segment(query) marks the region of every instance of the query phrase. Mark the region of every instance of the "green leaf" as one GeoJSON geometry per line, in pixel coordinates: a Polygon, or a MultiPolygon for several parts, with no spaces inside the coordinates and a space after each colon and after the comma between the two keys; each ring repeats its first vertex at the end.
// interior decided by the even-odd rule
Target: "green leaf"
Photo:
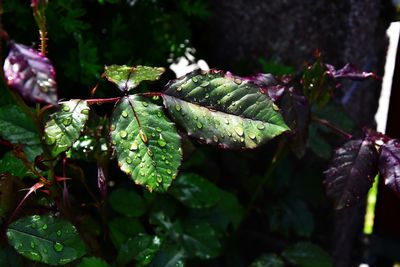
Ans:
{"type": "Polygon", "coordinates": [[[110,236],[113,243],[116,248],[118,248],[130,238],[135,237],[138,233],[146,231],[144,229],[144,228],[138,220],[133,218],[121,217],[115,217],[109,222],[110,236]]]}
{"type": "Polygon", "coordinates": [[[103,260],[99,258],[93,257],[86,257],[82,259],[82,261],[75,267],[109,267],[110,265],[108,264],[103,260]]]}
{"type": "Polygon", "coordinates": [[[21,254],[30,260],[37,261],[52,265],[63,265],[73,261],[83,256],[86,252],[85,246],[76,229],[71,223],[60,218],[57,218],[50,215],[35,215],[22,218],[16,221],[9,226],[7,230],[7,235],[9,243],[21,254]]]}
{"type": "Polygon", "coordinates": [[[180,175],[174,183],[170,190],[170,192],[172,195],[186,206],[197,209],[213,207],[219,200],[220,198],[220,192],[219,188],[212,183],[200,176],[196,174],[192,173],[184,173],[180,175]]]}
{"type": "Polygon", "coordinates": [[[113,190],[109,197],[109,201],[112,208],[119,213],[127,216],[134,217],[139,217],[144,214],[145,210],[145,204],[142,198],[134,191],[121,188],[119,189],[113,190]]]}
{"type": "Polygon", "coordinates": [[[148,99],[144,97],[134,95],[127,97],[123,97],[116,106],[112,115],[111,134],[112,142],[115,148],[119,164],[121,170],[131,175],[132,179],[138,184],[144,185],[151,191],[153,190],[161,192],[167,190],[173,180],[176,176],[181,159],[180,138],[174,126],[165,115],[160,107],[154,104],[148,99]]]}
{"type": "Polygon", "coordinates": [[[184,226],[184,234],[182,235],[182,239],[183,245],[185,249],[186,254],[190,257],[197,257],[203,259],[207,259],[214,258],[218,256],[221,250],[221,245],[216,231],[206,222],[197,222],[189,221],[184,226]]]}
{"type": "Polygon", "coordinates": [[[136,66],[131,67],[124,65],[112,65],[110,66],[105,66],[105,70],[104,74],[107,79],[111,82],[115,83],[121,91],[129,91],[137,87],[141,82],[146,81],[154,81],[159,79],[161,75],[165,72],[165,69],[161,67],[136,66]]]}
{"type": "Polygon", "coordinates": [[[7,140],[13,144],[20,144],[24,145],[24,150],[27,155],[28,160],[32,162],[37,155],[41,154],[40,141],[39,136],[35,128],[35,126],[31,118],[22,111],[18,106],[14,105],[8,105],[0,107],[0,137],[7,140]]]}
{"type": "Polygon", "coordinates": [[[268,254],[264,254],[257,258],[250,266],[251,267],[283,267],[285,266],[284,263],[280,257],[279,258],[276,254],[270,253],[266,253],[268,254]]]}
{"type": "Polygon", "coordinates": [[[185,259],[185,254],[183,250],[176,247],[172,245],[165,245],[156,255],[153,260],[149,267],[183,267],[185,266],[184,257],[185,259]]]}
{"type": "Polygon", "coordinates": [[[7,172],[14,176],[19,177],[23,177],[27,175],[28,171],[23,162],[15,157],[12,152],[8,152],[4,154],[4,155],[0,160],[0,172],[2,173],[7,172]]]}
{"type": "Polygon", "coordinates": [[[147,266],[152,260],[154,256],[159,250],[161,246],[161,239],[157,236],[151,236],[146,234],[140,233],[135,238],[129,239],[126,243],[122,245],[120,249],[116,260],[118,264],[122,266],[125,265],[134,259],[142,266],[147,266]]]}
{"type": "Polygon", "coordinates": [[[281,134],[289,129],[278,110],[278,108],[263,91],[260,87],[251,82],[221,71],[212,70],[203,74],[196,71],[171,82],[167,85],[163,95],[164,104],[174,120],[184,128],[190,136],[198,138],[203,142],[216,144],[223,148],[254,148],[281,134]]]}
{"type": "Polygon", "coordinates": [[[60,110],[51,115],[45,126],[45,137],[46,143],[52,148],[51,152],[54,157],[61,153],[69,149],[72,145],[79,137],[89,116],[89,107],[85,101],[81,100],[71,100],[64,102],[60,102],[60,110]]]}
{"type": "Polygon", "coordinates": [[[14,177],[8,173],[0,173],[0,219],[2,219],[6,217],[14,208],[16,204],[16,193],[17,188],[14,183],[14,181],[15,177],[14,177]]]}
{"type": "Polygon", "coordinates": [[[286,248],[281,255],[288,260],[288,261],[297,266],[304,267],[329,267],[333,264],[331,259],[327,252],[318,246],[309,242],[300,242],[286,248]]]}

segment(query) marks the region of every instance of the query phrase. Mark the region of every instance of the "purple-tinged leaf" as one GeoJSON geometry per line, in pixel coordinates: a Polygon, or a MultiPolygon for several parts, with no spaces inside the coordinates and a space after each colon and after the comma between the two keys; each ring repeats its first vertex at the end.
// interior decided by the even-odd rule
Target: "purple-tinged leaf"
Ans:
{"type": "Polygon", "coordinates": [[[55,70],[48,58],[42,55],[36,51],[24,45],[15,43],[11,43],[10,47],[10,51],[4,63],[4,73],[8,83],[8,85],[18,92],[27,102],[37,103],[38,102],[57,105],[57,88],[55,78],[55,70]]]}
{"type": "Polygon", "coordinates": [[[373,142],[367,139],[362,140],[353,140],[349,141],[336,150],[333,158],[330,164],[330,168],[325,172],[326,176],[325,184],[328,196],[334,200],[336,209],[341,209],[345,207],[349,207],[355,204],[366,195],[370,187],[372,186],[374,178],[377,172],[378,155],[373,142]]]}
{"type": "Polygon", "coordinates": [[[247,77],[244,78],[244,79],[252,82],[262,88],[263,91],[270,97],[273,102],[275,102],[280,99],[283,94],[285,90],[285,86],[284,86],[277,81],[277,79],[271,74],[259,73],[253,76],[247,77]]]}
{"type": "Polygon", "coordinates": [[[379,169],[380,173],[384,179],[385,185],[389,187],[392,191],[400,195],[400,144],[399,140],[390,140],[390,141],[382,145],[380,149],[379,162],[379,169]]]}
{"type": "Polygon", "coordinates": [[[337,79],[335,78],[348,78],[352,80],[362,80],[371,77],[377,79],[379,79],[377,75],[371,72],[366,72],[358,70],[356,67],[351,64],[347,63],[344,67],[340,69],[336,69],[333,65],[325,64],[326,70],[327,68],[326,74],[330,77],[337,79]]]}
{"type": "Polygon", "coordinates": [[[306,98],[297,93],[293,88],[288,88],[282,98],[282,106],[283,116],[285,121],[292,130],[291,139],[290,145],[292,150],[297,157],[300,158],[304,155],[306,148],[307,141],[308,135],[308,129],[310,118],[310,107],[306,98]]]}

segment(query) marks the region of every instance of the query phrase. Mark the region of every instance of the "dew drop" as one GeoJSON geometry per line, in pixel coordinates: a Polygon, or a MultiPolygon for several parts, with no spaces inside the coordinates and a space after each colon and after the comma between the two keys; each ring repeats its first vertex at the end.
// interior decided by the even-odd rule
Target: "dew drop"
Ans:
{"type": "Polygon", "coordinates": [[[128,116],[128,112],[124,110],[124,112],[123,110],[121,115],[123,116],[121,117],[127,118],[128,116]]]}
{"type": "Polygon", "coordinates": [[[234,82],[239,85],[242,83],[242,80],[237,78],[236,79],[235,77],[234,82]]]}
{"type": "Polygon", "coordinates": [[[205,81],[201,83],[200,86],[203,87],[207,87],[210,83],[207,81],[205,81]]]}
{"type": "Polygon", "coordinates": [[[123,130],[119,132],[120,137],[124,139],[127,137],[128,133],[125,131],[123,130]]]}
{"type": "Polygon", "coordinates": [[[225,124],[229,125],[230,122],[229,122],[228,118],[225,118],[224,120],[225,124]]]}
{"type": "Polygon", "coordinates": [[[165,160],[166,158],[163,154],[161,158],[163,160],[165,160]]]}
{"type": "Polygon", "coordinates": [[[243,136],[243,132],[244,134],[243,129],[241,126],[235,126],[234,129],[237,134],[237,135],[242,136],[243,136]]]}
{"type": "Polygon", "coordinates": [[[257,136],[253,133],[249,133],[249,137],[254,140],[256,137],[257,136]]]}
{"type": "Polygon", "coordinates": [[[56,252],[61,252],[64,248],[64,247],[61,243],[57,242],[55,242],[53,247],[56,252]]]}
{"type": "Polygon", "coordinates": [[[260,123],[258,125],[257,123],[257,127],[260,131],[261,130],[265,128],[264,124],[260,123]]]}
{"type": "Polygon", "coordinates": [[[207,100],[209,98],[209,94],[206,94],[205,97],[207,100]]]}
{"type": "Polygon", "coordinates": [[[32,223],[31,226],[32,229],[35,229],[37,227],[36,223],[32,223]]]}
{"type": "Polygon", "coordinates": [[[156,127],[156,131],[158,132],[162,132],[162,129],[160,127],[156,127]]]}
{"type": "Polygon", "coordinates": [[[158,112],[157,115],[158,117],[162,117],[162,113],[160,112],[158,112]]]}
{"type": "Polygon", "coordinates": [[[63,105],[62,111],[63,110],[65,112],[69,112],[70,111],[70,107],[67,105],[63,105]]]}
{"type": "Polygon", "coordinates": [[[126,162],[127,164],[131,164],[132,162],[131,158],[127,157],[129,158],[126,158],[126,162]]]}
{"type": "Polygon", "coordinates": [[[198,81],[197,77],[193,77],[192,80],[194,83],[197,83],[198,81]]]}
{"type": "Polygon", "coordinates": [[[116,125],[112,124],[110,127],[110,130],[113,131],[116,129],[116,125]]]}
{"type": "Polygon", "coordinates": [[[148,105],[148,103],[146,102],[142,102],[142,105],[145,107],[149,106],[148,105]]]}
{"type": "Polygon", "coordinates": [[[81,113],[85,115],[89,115],[89,109],[84,109],[80,111],[82,112],[81,113]]]}
{"type": "Polygon", "coordinates": [[[172,174],[172,172],[169,168],[167,171],[168,174],[172,174]]]}
{"type": "Polygon", "coordinates": [[[277,105],[273,104],[272,107],[275,111],[279,111],[279,107],[277,105]]]}
{"type": "Polygon", "coordinates": [[[178,104],[176,104],[175,107],[176,110],[179,111],[181,110],[181,106],[178,104]]]}
{"type": "Polygon", "coordinates": [[[160,134],[160,140],[159,138],[157,142],[160,147],[165,147],[167,143],[166,142],[162,137],[160,134]]]}
{"type": "Polygon", "coordinates": [[[68,117],[69,118],[65,118],[62,122],[64,126],[69,126],[72,122],[72,118],[68,117]]]}
{"type": "Polygon", "coordinates": [[[32,240],[30,243],[30,247],[33,249],[37,246],[35,244],[32,240]]]}
{"type": "Polygon", "coordinates": [[[214,142],[218,142],[218,138],[215,134],[213,137],[214,142]]]}
{"type": "Polygon", "coordinates": [[[201,129],[203,126],[201,122],[197,122],[196,124],[197,128],[201,129]]]}
{"type": "Polygon", "coordinates": [[[151,157],[154,155],[151,149],[149,147],[147,150],[147,154],[151,157]]]}
{"type": "Polygon", "coordinates": [[[182,87],[177,87],[176,91],[178,91],[178,92],[182,90],[182,87]]]}
{"type": "Polygon", "coordinates": [[[160,177],[161,176],[157,177],[157,182],[161,183],[162,182],[162,178],[160,177]]]}
{"type": "Polygon", "coordinates": [[[29,252],[29,257],[34,261],[40,261],[42,258],[39,253],[32,251],[29,252]]]}
{"type": "Polygon", "coordinates": [[[144,171],[140,171],[140,175],[142,176],[146,176],[145,175],[144,171]]]}
{"type": "Polygon", "coordinates": [[[56,233],[56,234],[59,238],[62,234],[61,230],[57,230],[56,233]]]}
{"type": "Polygon", "coordinates": [[[149,142],[148,141],[147,135],[142,131],[144,130],[140,129],[139,132],[140,137],[143,142],[145,143],[149,142]]]}

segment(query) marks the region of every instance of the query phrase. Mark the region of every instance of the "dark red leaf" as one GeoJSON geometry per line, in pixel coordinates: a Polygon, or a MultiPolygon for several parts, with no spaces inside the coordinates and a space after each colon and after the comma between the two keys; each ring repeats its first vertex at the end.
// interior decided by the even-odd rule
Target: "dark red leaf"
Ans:
{"type": "Polygon", "coordinates": [[[278,80],[271,74],[260,73],[254,76],[246,77],[244,79],[251,81],[263,89],[264,92],[271,98],[273,102],[275,102],[280,99],[284,92],[285,88],[286,87],[281,84],[280,84],[278,80]]]}
{"type": "Polygon", "coordinates": [[[57,88],[55,80],[55,70],[48,58],[42,55],[36,51],[24,45],[15,43],[11,43],[10,47],[10,51],[4,63],[4,73],[8,83],[8,85],[18,92],[26,101],[34,103],[39,102],[56,105],[58,100],[57,93],[57,88]]]}
{"type": "Polygon", "coordinates": [[[371,187],[375,176],[377,172],[378,155],[373,142],[367,139],[362,140],[353,140],[349,141],[335,151],[335,154],[330,164],[330,168],[325,172],[326,176],[325,184],[328,196],[334,200],[336,209],[339,209],[351,206],[355,204],[368,193],[369,188],[371,187]]]}
{"type": "Polygon", "coordinates": [[[362,80],[371,77],[376,79],[378,78],[374,73],[370,72],[366,72],[358,70],[356,67],[351,64],[347,63],[344,67],[340,69],[337,69],[333,66],[328,64],[324,64],[327,69],[327,75],[333,78],[348,78],[354,80],[362,80]]]}
{"type": "Polygon", "coordinates": [[[395,140],[393,139],[381,146],[380,150],[379,161],[379,167],[380,173],[384,180],[386,185],[392,190],[400,196],[400,145],[399,140],[395,140]]]}

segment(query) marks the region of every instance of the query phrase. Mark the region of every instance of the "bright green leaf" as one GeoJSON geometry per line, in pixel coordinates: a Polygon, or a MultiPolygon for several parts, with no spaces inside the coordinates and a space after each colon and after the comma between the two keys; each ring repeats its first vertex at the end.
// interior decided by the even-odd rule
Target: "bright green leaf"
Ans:
{"type": "Polygon", "coordinates": [[[121,214],[128,216],[134,217],[138,217],[144,214],[145,210],[145,204],[142,198],[134,191],[121,188],[119,189],[113,190],[109,197],[110,204],[113,209],[121,214]]]}
{"type": "Polygon", "coordinates": [[[50,215],[35,215],[22,218],[16,221],[9,226],[7,230],[7,235],[9,243],[21,254],[30,260],[37,261],[52,265],[63,265],[73,261],[83,256],[86,252],[85,246],[76,229],[71,223],[60,218],[57,218],[50,215]]]}
{"type": "Polygon", "coordinates": [[[248,81],[221,71],[212,70],[205,73],[193,72],[168,84],[163,94],[164,104],[171,115],[190,135],[198,138],[203,142],[216,144],[223,148],[254,148],[281,134],[289,129],[278,110],[280,110],[258,86],[248,81]]]}
{"type": "Polygon", "coordinates": [[[75,267],[109,267],[110,265],[108,264],[103,260],[99,258],[93,257],[86,257],[82,259],[82,261],[75,267]]]}
{"type": "Polygon", "coordinates": [[[60,102],[60,110],[51,115],[45,126],[45,141],[51,148],[52,155],[55,156],[69,149],[72,145],[79,137],[89,116],[89,107],[85,101],[79,100],[72,100],[64,102],[60,102]]]}
{"type": "Polygon", "coordinates": [[[217,233],[208,223],[204,222],[195,222],[191,221],[191,222],[184,224],[184,233],[182,236],[182,240],[185,251],[189,257],[197,257],[203,259],[208,259],[213,258],[218,256],[221,250],[221,245],[217,233]]]}
{"type": "Polygon", "coordinates": [[[333,265],[331,258],[328,253],[318,246],[309,242],[300,242],[286,248],[281,255],[288,260],[288,261],[297,266],[304,267],[329,267],[333,265]]]}
{"type": "Polygon", "coordinates": [[[121,91],[129,91],[133,89],[139,85],[143,81],[154,81],[159,79],[161,75],[165,72],[165,69],[161,67],[136,66],[131,67],[124,65],[112,65],[110,66],[106,66],[104,76],[110,81],[116,84],[121,91]]]}
{"type": "Polygon", "coordinates": [[[131,261],[135,260],[142,266],[147,266],[152,260],[154,256],[159,250],[161,246],[161,239],[157,236],[150,236],[146,234],[141,233],[132,239],[128,239],[126,243],[121,246],[117,259],[117,263],[120,265],[125,265],[131,261]]]}
{"type": "Polygon", "coordinates": [[[111,134],[112,142],[115,148],[120,168],[126,173],[131,175],[132,179],[138,184],[144,185],[151,191],[165,191],[170,185],[172,181],[176,176],[181,159],[180,138],[174,126],[165,115],[160,107],[152,103],[149,99],[135,95],[122,98],[116,106],[112,115],[111,134]]]}
{"type": "Polygon", "coordinates": [[[267,253],[269,254],[264,254],[257,258],[250,266],[251,267],[284,267],[285,265],[282,259],[276,255],[271,253],[267,253]]]}
{"type": "Polygon", "coordinates": [[[208,208],[216,204],[220,198],[220,192],[219,188],[212,183],[200,176],[192,173],[184,173],[180,175],[174,183],[170,190],[171,194],[185,205],[191,208],[208,208]]]}

